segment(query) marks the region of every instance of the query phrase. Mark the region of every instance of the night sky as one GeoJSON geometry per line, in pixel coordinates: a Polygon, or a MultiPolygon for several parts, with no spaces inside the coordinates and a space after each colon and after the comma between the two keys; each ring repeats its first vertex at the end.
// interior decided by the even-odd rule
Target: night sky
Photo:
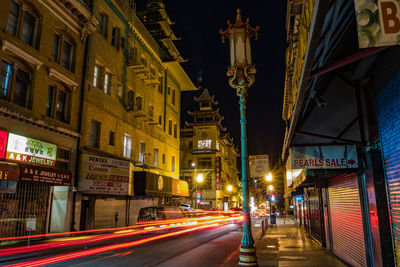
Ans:
{"type": "MultiPolygon", "coordinates": [[[[247,111],[248,131],[248,146],[249,154],[269,154],[273,164],[280,157],[284,135],[284,122],[281,118],[284,86],[286,37],[285,21],[286,17],[286,1],[239,1],[203,0],[199,1],[169,0],[164,0],[169,15],[172,21],[177,22],[172,27],[176,35],[183,39],[174,42],[184,58],[190,60],[182,65],[196,86],[200,85],[204,88],[208,88],[218,102],[221,113],[224,117],[223,125],[227,127],[235,141],[236,145],[240,148],[240,130],[238,98],[235,91],[228,85],[226,71],[229,64],[229,49],[228,42],[221,43],[221,37],[218,30],[227,28],[227,20],[235,21],[237,8],[241,8],[243,20],[250,17],[250,25],[254,27],[260,25],[259,39],[252,42],[252,58],[257,70],[256,81],[249,91],[247,111]],[[202,81],[199,85],[198,77],[202,77],[202,81]]],[[[201,93],[197,92],[182,92],[181,123],[191,118],[187,115],[187,110],[194,110],[199,108],[193,98],[201,93]]],[[[141,0],[136,3],[139,10],[143,9],[145,1],[141,0]]]]}

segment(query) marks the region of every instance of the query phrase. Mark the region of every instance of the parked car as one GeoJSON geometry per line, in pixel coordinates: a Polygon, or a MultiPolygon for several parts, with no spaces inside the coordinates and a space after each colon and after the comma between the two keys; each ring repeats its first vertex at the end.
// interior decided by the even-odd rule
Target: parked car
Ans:
{"type": "Polygon", "coordinates": [[[193,209],[190,204],[182,203],[181,202],[180,207],[181,209],[187,211],[192,211],[193,209]]]}
{"type": "Polygon", "coordinates": [[[181,208],[176,206],[149,206],[151,207],[147,207],[141,208],[139,212],[137,221],[139,222],[148,221],[167,220],[174,219],[179,219],[185,217],[183,213],[181,208]]]}

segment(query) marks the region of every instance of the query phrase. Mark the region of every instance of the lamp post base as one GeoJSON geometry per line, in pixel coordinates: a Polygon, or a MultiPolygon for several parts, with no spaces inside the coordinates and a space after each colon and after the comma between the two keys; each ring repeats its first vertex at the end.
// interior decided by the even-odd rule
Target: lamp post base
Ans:
{"type": "Polygon", "coordinates": [[[255,247],[243,247],[243,245],[240,249],[240,253],[238,266],[259,266],[257,260],[255,247]]]}

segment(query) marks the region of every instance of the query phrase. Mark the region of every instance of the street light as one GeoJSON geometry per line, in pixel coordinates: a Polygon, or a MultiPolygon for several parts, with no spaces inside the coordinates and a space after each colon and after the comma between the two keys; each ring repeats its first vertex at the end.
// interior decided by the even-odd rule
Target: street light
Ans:
{"type": "Polygon", "coordinates": [[[269,191],[273,191],[273,185],[269,185],[268,188],[269,191]]]}
{"type": "Polygon", "coordinates": [[[204,178],[203,173],[202,175],[201,173],[197,175],[196,180],[198,183],[202,183],[204,180],[204,178]]]}
{"type": "Polygon", "coordinates": [[[256,255],[256,250],[254,246],[254,240],[251,231],[251,222],[249,204],[248,169],[247,133],[246,124],[246,103],[247,91],[253,84],[255,80],[256,68],[252,65],[251,54],[250,39],[256,34],[260,27],[252,28],[249,24],[249,18],[243,23],[239,9],[237,9],[237,15],[235,23],[232,25],[228,19],[228,29],[219,31],[222,36],[223,43],[226,37],[229,41],[230,51],[230,65],[227,73],[229,85],[236,90],[236,94],[239,96],[240,112],[241,134],[241,151],[242,173],[243,195],[243,208],[244,216],[243,237],[241,242],[239,266],[258,266],[256,255]]]}
{"type": "Polygon", "coordinates": [[[228,201],[229,205],[229,209],[233,208],[231,206],[231,199],[232,195],[233,187],[232,185],[228,185],[227,188],[228,193],[229,191],[229,203],[228,201]]]}
{"type": "Polygon", "coordinates": [[[227,191],[229,191],[229,192],[233,191],[233,186],[232,185],[228,185],[227,187],[227,191]]]}
{"type": "MultiPolygon", "coordinates": [[[[199,207],[198,202],[200,202],[200,199],[198,199],[197,185],[200,183],[202,183],[204,181],[204,177],[203,174],[199,173],[196,177],[196,183],[195,181],[196,188],[195,186],[196,194],[195,209],[197,209],[199,207]]],[[[200,196],[201,198],[201,193],[200,196]]]]}
{"type": "Polygon", "coordinates": [[[268,173],[265,177],[265,178],[267,182],[271,182],[273,178],[271,173],[268,173]]]}

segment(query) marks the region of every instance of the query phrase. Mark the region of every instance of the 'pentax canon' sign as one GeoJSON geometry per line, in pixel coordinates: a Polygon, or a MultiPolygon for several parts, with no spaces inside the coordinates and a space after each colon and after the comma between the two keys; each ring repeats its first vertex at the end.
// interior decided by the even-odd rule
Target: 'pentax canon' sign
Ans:
{"type": "Polygon", "coordinates": [[[333,169],[354,168],[358,168],[358,162],[356,146],[354,145],[336,145],[334,146],[312,146],[294,147],[290,148],[291,169],[333,169]]]}
{"type": "Polygon", "coordinates": [[[400,44],[400,0],[354,0],[357,19],[359,46],[361,48],[383,46],[396,45],[400,44]]]}

